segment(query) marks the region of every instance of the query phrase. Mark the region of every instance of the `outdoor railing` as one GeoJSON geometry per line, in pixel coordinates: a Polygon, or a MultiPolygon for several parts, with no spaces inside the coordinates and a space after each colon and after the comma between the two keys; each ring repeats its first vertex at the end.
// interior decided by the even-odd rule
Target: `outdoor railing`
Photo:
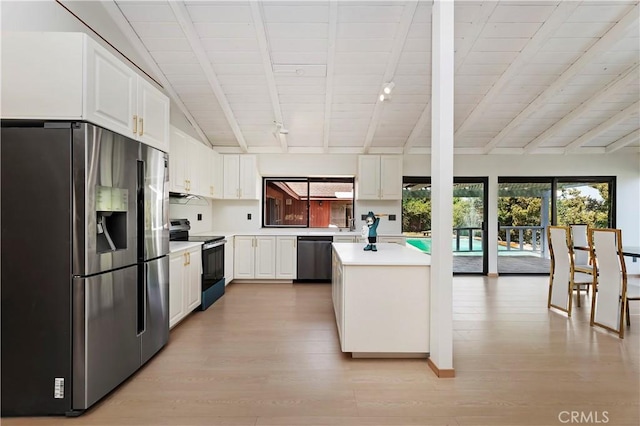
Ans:
{"type": "MultiPolygon", "coordinates": [[[[544,226],[509,226],[499,225],[499,231],[505,231],[506,241],[504,241],[506,251],[538,252],[544,257],[546,250],[546,235],[544,226]],[[526,231],[530,231],[531,237],[531,244],[526,244],[524,239],[526,231]],[[517,232],[517,241],[512,242],[512,232],[517,232]],[[515,248],[512,244],[516,244],[515,248]]],[[[453,229],[455,244],[454,252],[483,252],[483,229],[480,227],[457,227],[453,229]],[[480,241],[479,247],[474,247],[474,241],[480,241]]],[[[424,237],[430,237],[430,231],[423,231],[424,237]]]]}
{"type": "Polygon", "coordinates": [[[474,239],[474,235],[476,231],[480,231],[480,241],[482,242],[482,228],[478,227],[457,227],[453,229],[455,241],[455,252],[466,251],[470,252],[474,251],[483,252],[482,245],[478,248],[474,249],[473,245],[474,239]],[[468,247],[461,250],[461,236],[465,236],[468,237],[467,243],[468,247]]]}
{"type": "Polygon", "coordinates": [[[506,235],[505,242],[507,251],[526,251],[539,252],[544,255],[546,248],[546,241],[545,226],[507,226],[499,225],[499,231],[504,230],[506,235]],[[524,234],[526,230],[531,230],[531,248],[525,248],[524,234]],[[511,240],[512,235],[512,231],[517,231],[518,233],[517,248],[513,248],[511,240]]]}

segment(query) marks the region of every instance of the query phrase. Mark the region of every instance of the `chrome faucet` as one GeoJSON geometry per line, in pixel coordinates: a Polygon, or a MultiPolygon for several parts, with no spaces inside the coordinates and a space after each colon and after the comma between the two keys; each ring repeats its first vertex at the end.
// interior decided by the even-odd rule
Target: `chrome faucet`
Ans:
{"type": "Polygon", "coordinates": [[[351,231],[355,231],[355,217],[353,217],[348,219],[349,229],[351,231]]]}

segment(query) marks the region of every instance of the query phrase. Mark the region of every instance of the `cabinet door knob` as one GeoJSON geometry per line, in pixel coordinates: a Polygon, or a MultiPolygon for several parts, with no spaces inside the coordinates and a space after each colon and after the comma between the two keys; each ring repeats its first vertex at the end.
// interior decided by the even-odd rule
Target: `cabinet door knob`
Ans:
{"type": "Polygon", "coordinates": [[[135,135],[138,131],[138,119],[137,115],[134,114],[133,117],[133,132],[135,135]]]}

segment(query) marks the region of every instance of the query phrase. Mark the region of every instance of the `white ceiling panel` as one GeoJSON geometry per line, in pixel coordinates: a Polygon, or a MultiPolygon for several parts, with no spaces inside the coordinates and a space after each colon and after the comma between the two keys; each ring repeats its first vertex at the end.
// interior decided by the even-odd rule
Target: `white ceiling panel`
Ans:
{"type": "Polygon", "coordinates": [[[431,42],[430,38],[425,37],[423,38],[413,38],[409,39],[409,38],[405,41],[404,48],[404,52],[429,52],[429,61],[431,56],[431,42]]]}
{"type": "Polygon", "coordinates": [[[164,74],[168,76],[175,75],[195,74],[196,75],[201,73],[201,67],[197,64],[163,64],[161,68],[162,68],[164,74]]]}
{"type": "Polygon", "coordinates": [[[595,23],[610,22],[612,23],[617,21],[628,11],[630,6],[624,5],[606,4],[608,5],[590,5],[586,2],[574,11],[572,15],[568,18],[568,22],[585,23],[595,23]]]}
{"type": "Polygon", "coordinates": [[[506,38],[502,39],[498,38],[479,38],[473,46],[474,51],[479,52],[520,52],[530,40],[529,38],[506,38]]]}
{"type": "Polygon", "coordinates": [[[223,24],[234,23],[241,23],[252,22],[252,16],[249,4],[240,4],[240,2],[235,2],[223,4],[221,3],[217,4],[198,2],[187,5],[190,17],[194,23],[219,23],[223,24]]]}
{"type": "Polygon", "coordinates": [[[152,54],[156,51],[182,51],[191,52],[192,48],[187,39],[183,37],[173,38],[150,38],[148,37],[143,39],[143,42],[148,51],[152,53],[152,54]]]}
{"type": "Polygon", "coordinates": [[[430,38],[431,34],[431,28],[430,24],[426,23],[416,23],[414,22],[411,26],[407,36],[407,40],[414,39],[421,39],[430,38]]]}
{"type": "Polygon", "coordinates": [[[576,38],[601,38],[612,26],[612,24],[608,22],[580,23],[565,23],[554,33],[554,37],[576,38]]]}
{"type": "Polygon", "coordinates": [[[262,64],[262,57],[259,52],[214,52],[208,51],[207,55],[212,63],[227,64],[262,64]]]}
{"type": "Polygon", "coordinates": [[[218,75],[223,75],[227,74],[234,75],[264,75],[264,68],[262,64],[226,64],[213,62],[212,65],[214,72],[218,75]]]}
{"type": "Polygon", "coordinates": [[[403,11],[403,7],[399,2],[395,5],[379,6],[374,4],[354,4],[350,5],[339,5],[338,14],[338,23],[378,23],[399,22],[403,11]]]}
{"type": "Polygon", "coordinates": [[[467,56],[465,60],[465,64],[473,65],[484,64],[510,64],[517,56],[519,52],[470,52],[467,56]]]}
{"type": "Polygon", "coordinates": [[[487,24],[481,32],[479,37],[486,38],[530,38],[537,32],[540,27],[540,23],[535,22],[533,23],[497,23],[487,24]]]}
{"type": "Polygon", "coordinates": [[[153,57],[158,64],[198,64],[198,61],[195,55],[192,51],[157,51],[153,53],[153,57]]]}
{"type": "Polygon", "coordinates": [[[255,37],[250,38],[201,38],[201,44],[206,51],[221,52],[235,52],[239,51],[246,52],[259,52],[259,46],[255,37]]]}
{"type": "Polygon", "coordinates": [[[264,21],[268,23],[298,23],[302,22],[311,23],[326,23],[329,19],[329,8],[327,4],[321,5],[306,5],[303,3],[290,3],[286,5],[273,5],[269,3],[263,3],[264,21]]]}
{"type": "Polygon", "coordinates": [[[337,35],[338,39],[376,39],[378,38],[393,39],[395,35],[397,27],[397,24],[393,23],[382,24],[360,23],[359,24],[353,23],[345,24],[347,23],[339,23],[337,27],[337,35]]]}
{"type": "Polygon", "coordinates": [[[144,38],[180,38],[184,37],[182,29],[177,22],[135,22],[134,28],[139,37],[144,38]]]}
{"type": "MultiPolygon", "coordinates": [[[[420,150],[430,147],[430,119],[416,131],[417,120],[431,111],[431,2],[419,2],[410,22],[407,15],[416,3],[365,0],[355,2],[303,1],[266,1],[186,2],[186,14],[182,2],[121,2],[117,3],[175,93],[177,102],[182,103],[209,141],[228,152],[275,152],[292,148],[307,148],[319,152],[388,152],[420,150]],[[390,98],[382,104],[377,100],[386,77],[396,83],[390,98]],[[282,140],[274,135],[276,116],[290,132],[282,140]],[[197,54],[206,53],[211,65],[199,61],[197,54]]],[[[493,148],[524,148],[554,125],[551,137],[545,136],[524,151],[540,147],[565,147],[640,99],[639,78],[627,78],[609,95],[589,103],[594,96],[640,61],[638,25],[619,32],[618,23],[638,2],[600,2],[564,3],[553,1],[455,1],[455,81],[454,104],[455,147],[491,153],[493,148]],[[606,48],[596,55],[589,51],[605,34],[606,48]]],[[[637,114],[585,141],[583,147],[605,147],[640,127],[637,114]]]]}
{"type": "Polygon", "coordinates": [[[373,64],[334,64],[334,73],[336,76],[345,75],[380,75],[381,78],[386,70],[386,65],[382,63],[377,64],[373,64]]]}
{"type": "Polygon", "coordinates": [[[173,12],[167,2],[154,2],[150,1],[146,2],[141,2],[119,1],[118,6],[131,22],[170,22],[176,20],[173,12]]]}
{"type": "Polygon", "coordinates": [[[390,52],[393,46],[393,39],[369,38],[362,39],[354,38],[347,39],[343,38],[336,40],[336,52],[342,53],[347,52],[390,52]]]}
{"type": "Polygon", "coordinates": [[[275,38],[269,38],[269,45],[272,52],[322,52],[326,54],[328,46],[328,42],[326,38],[313,39],[309,38],[301,39],[283,38],[285,39],[275,38]]]}
{"type": "Polygon", "coordinates": [[[196,22],[194,25],[200,38],[248,38],[255,37],[255,28],[252,22],[240,23],[222,23],[200,22],[196,22]]]}
{"type": "Polygon", "coordinates": [[[271,23],[266,25],[267,33],[269,38],[290,39],[288,38],[299,39],[316,39],[326,37],[328,30],[328,24],[324,23],[307,23],[303,24],[297,23],[271,23]]]}
{"type": "Polygon", "coordinates": [[[585,37],[581,38],[565,38],[555,37],[550,39],[541,49],[542,52],[584,52],[590,48],[594,43],[598,41],[598,38],[589,38],[585,37]]]}
{"type": "Polygon", "coordinates": [[[431,52],[426,51],[418,52],[406,52],[406,51],[401,54],[400,58],[399,63],[404,64],[424,64],[426,65],[431,63],[431,52]]]}
{"type": "Polygon", "coordinates": [[[545,21],[553,12],[556,7],[556,5],[552,3],[543,4],[545,3],[530,2],[529,4],[521,5],[517,5],[499,4],[496,8],[489,19],[489,22],[493,23],[497,22],[502,23],[511,23],[515,22],[522,23],[540,23],[545,21]]]}

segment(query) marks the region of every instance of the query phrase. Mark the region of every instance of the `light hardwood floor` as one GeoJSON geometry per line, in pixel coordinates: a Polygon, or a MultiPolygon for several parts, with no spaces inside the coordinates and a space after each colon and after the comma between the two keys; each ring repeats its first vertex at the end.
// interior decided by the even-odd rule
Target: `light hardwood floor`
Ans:
{"type": "Polygon", "coordinates": [[[330,284],[230,284],[224,297],[205,312],[195,312],[171,332],[169,344],[149,364],[80,418],[4,418],[1,425],[281,425],[298,426],[321,425],[405,425],[561,425],[573,411],[610,425],[640,425],[640,302],[632,306],[632,326],[623,339],[588,326],[589,301],[583,298],[583,308],[575,308],[573,318],[546,309],[548,277],[454,278],[454,362],[457,378],[437,379],[423,360],[389,360],[353,359],[340,352],[331,302],[330,284]]]}

